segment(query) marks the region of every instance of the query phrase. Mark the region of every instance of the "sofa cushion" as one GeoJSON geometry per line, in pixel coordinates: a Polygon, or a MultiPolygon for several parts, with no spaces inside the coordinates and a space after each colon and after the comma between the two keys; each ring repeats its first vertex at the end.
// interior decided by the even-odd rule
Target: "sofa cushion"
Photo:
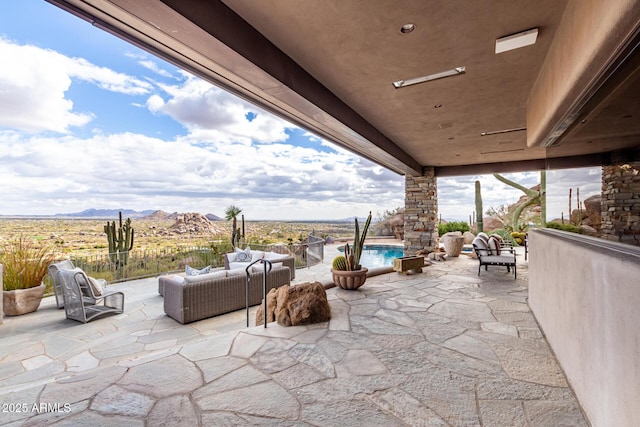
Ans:
{"type": "MultiPolygon", "coordinates": [[[[263,263],[257,263],[252,266],[252,271],[257,272],[264,272],[264,267],[263,263]]],[[[277,267],[282,267],[283,264],[281,263],[272,263],[272,269],[279,268],[277,267]]]]}
{"type": "Polygon", "coordinates": [[[193,283],[210,280],[223,278],[227,277],[227,270],[220,270],[212,272],[206,274],[202,274],[194,276],[187,276],[183,279],[185,283],[193,283]]]}
{"type": "Polygon", "coordinates": [[[210,273],[211,267],[212,266],[207,266],[199,270],[189,266],[190,265],[186,265],[185,268],[185,272],[186,276],[195,276],[210,273]]]}
{"type": "Polygon", "coordinates": [[[289,255],[273,252],[265,252],[263,259],[272,260],[270,261],[281,259],[289,257],[287,256],[289,255]]]}
{"type": "Polygon", "coordinates": [[[239,269],[243,271],[244,271],[249,264],[248,262],[230,262],[229,265],[229,269],[232,270],[239,269]]]}
{"type": "Polygon", "coordinates": [[[265,254],[265,252],[264,251],[254,250],[256,251],[251,251],[251,262],[254,262],[263,258],[265,254]]]}
{"type": "Polygon", "coordinates": [[[233,269],[227,270],[227,277],[239,276],[243,276],[247,274],[246,273],[245,269],[241,269],[237,268],[239,269],[233,269]]]}

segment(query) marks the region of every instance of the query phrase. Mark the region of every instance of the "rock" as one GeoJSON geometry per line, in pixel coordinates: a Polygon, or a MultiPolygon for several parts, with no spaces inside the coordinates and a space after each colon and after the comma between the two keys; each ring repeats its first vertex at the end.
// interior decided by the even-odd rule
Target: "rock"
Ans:
{"type": "Polygon", "coordinates": [[[469,232],[465,232],[463,235],[464,239],[464,244],[470,244],[472,243],[475,236],[473,233],[469,232]]]}
{"type": "Polygon", "coordinates": [[[583,202],[587,216],[601,216],[601,195],[595,195],[588,198],[583,202]]]}
{"type": "Polygon", "coordinates": [[[438,261],[445,261],[446,254],[443,252],[437,251],[439,252],[432,252],[427,255],[427,259],[429,260],[438,261]]]}
{"type": "Polygon", "coordinates": [[[596,236],[598,235],[598,231],[594,228],[588,225],[583,224],[579,227],[581,235],[582,234],[592,236],[596,236]]]}
{"type": "MultiPolygon", "coordinates": [[[[329,321],[331,317],[331,310],[327,298],[326,292],[322,284],[317,282],[288,286],[282,286],[276,289],[271,289],[267,295],[267,322],[277,321],[281,326],[294,326],[324,322],[329,321]]],[[[264,320],[263,303],[258,309],[256,315],[256,325],[262,325],[264,320]]]]}
{"type": "Polygon", "coordinates": [[[202,214],[196,213],[184,213],[176,215],[176,222],[170,228],[170,230],[178,234],[198,234],[205,233],[218,234],[222,232],[221,228],[214,224],[202,214]]]}
{"type": "Polygon", "coordinates": [[[494,217],[488,217],[483,219],[483,231],[486,232],[504,228],[504,223],[500,218],[494,217]]]}

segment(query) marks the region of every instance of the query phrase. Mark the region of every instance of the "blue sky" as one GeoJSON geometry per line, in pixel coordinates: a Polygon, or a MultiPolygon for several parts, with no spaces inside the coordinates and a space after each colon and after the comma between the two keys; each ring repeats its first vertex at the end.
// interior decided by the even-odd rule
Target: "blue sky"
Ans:
{"type": "MultiPolygon", "coordinates": [[[[310,219],[334,219],[392,210],[404,204],[404,177],[361,158],[233,96],[41,0],[0,2],[0,180],[0,215],[69,213],[91,208],[161,209],[165,211],[212,213],[221,216],[230,203],[241,207],[247,219],[297,220],[310,219]]],[[[484,208],[517,201],[521,194],[489,175],[439,179],[439,211],[446,219],[466,219],[474,210],[474,180],[482,180],[484,208]]],[[[558,216],[566,205],[569,186],[580,187],[583,198],[600,192],[599,167],[548,173],[549,217],[558,216]]],[[[505,175],[527,187],[538,183],[538,172],[505,175]]]]}

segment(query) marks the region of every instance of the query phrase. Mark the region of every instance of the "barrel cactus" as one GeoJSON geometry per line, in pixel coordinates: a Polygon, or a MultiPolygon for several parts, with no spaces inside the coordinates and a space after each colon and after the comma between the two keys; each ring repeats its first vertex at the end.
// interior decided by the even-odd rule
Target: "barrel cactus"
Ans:
{"type": "Polygon", "coordinates": [[[341,255],[338,255],[333,261],[332,266],[333,270],[346,270],[346,260],[345,256],[341,255]]]}

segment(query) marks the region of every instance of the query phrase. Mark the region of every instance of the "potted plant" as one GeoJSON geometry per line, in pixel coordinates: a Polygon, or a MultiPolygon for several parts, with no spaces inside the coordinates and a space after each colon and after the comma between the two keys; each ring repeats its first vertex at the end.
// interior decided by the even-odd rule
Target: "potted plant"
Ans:
{"type": "Polygon", "coordinates": [[[42,282],[47,273],[48,266],[54,261],[53,245],[38,245],[31,240],[21,236],[17,239],[6,242],[0,249],[0,262],[3,266],[3,310],[5,315],[13,316],[29,313],[38,309],[46,287],[42,282]]]}
{"type": "Polygon", "coordinates": [[[368,270],[360,265],[360,260],[364,244],[372,217],[370,212],[364,226],[362,234],[360,234],[359,225],[357,218],[355,220],[355,232],[353,245],[345,244],[344,249],[344,254],[337,257],[333,260],[331,272],[335,284],[343,289],[353,290],[357,289],[365,283],[368,270]]]}

